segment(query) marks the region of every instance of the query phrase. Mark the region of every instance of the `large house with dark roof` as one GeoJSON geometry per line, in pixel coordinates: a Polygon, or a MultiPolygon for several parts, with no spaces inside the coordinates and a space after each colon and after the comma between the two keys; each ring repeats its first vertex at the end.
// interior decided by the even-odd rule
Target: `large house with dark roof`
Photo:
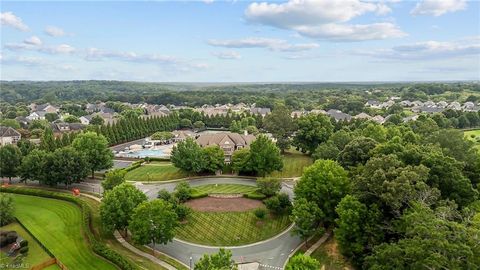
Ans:
{"type": "Polygon", "coordinates": [[[229,163],[234,151],[240,149],[247,147],[257,138],[253,135],[247,134],[248,135],[229,132],[220,132],[222,133],[206,134],[201,135],[195,140],[200,146],[205,147],[217,145],[224,151],[225,157],[225,162],[229,163]]]}
{"type": "Polygon", "coordinates": [[[0,146],[2,146],[10,144],[16,144],[21,138],[21,134],[13,128],[4,126],[0,126],[0,146]]]}

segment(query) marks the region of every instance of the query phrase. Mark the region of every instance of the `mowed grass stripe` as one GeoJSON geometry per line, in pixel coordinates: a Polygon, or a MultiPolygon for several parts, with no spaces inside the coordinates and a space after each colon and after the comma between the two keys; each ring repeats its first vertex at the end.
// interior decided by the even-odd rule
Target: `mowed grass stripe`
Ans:
{"type": "Polygon", "coordinates": [[[130,171],[124,176],[127,181],[140,181],[144,182],[151,181],[162,181],[183,178],[188,176],[188,174],[175,167],[170,163],[162,163],[162,165],[156,164],[158,165],[144,165],[140,167],[130,171]]]}
{"type": "Polygon", "coordinates": [[[82,226],[82,221],[80,209],[72,203],[59,200],[17,194],[13,196],[16,206],[15,215],[30,231],[40,242],[44,245],[63,263],[70,269],[81,270],[100,269],[104,270],[115,269],[117,268],[93,253],[87,244],[82,226]]]}
{"type": "Polygon", "coordinates": [[[196,187],[194,188],[199,192],[211,194],[212,193],[220,193],[225,194],[240,193],[244,194],[245,193],[253,192],[257,190],[257,187],[237,184],[207,184],[209,185],[204,185],[196,187]]]}
{"type": "Polygon", "coordinates": [[[286,229],[290,224],[288,216],[270,217],[265,218],[260,225],[252,210],[247,212],[193,212],[186,224],[182,224],[177,230],[177,238],[199,244],[219,246],[229,246],[242,245],[256,242],[270,238],[286,229]]]}

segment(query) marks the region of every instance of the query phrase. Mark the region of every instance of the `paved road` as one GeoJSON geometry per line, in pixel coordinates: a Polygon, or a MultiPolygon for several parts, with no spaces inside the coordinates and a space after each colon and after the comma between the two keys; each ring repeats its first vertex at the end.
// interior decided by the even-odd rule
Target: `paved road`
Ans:
{"type": "MultiPolygon", "coordinates": [[[[300,238],[291,234],[291,228],[280,235],[266,241],[245,246],[235,247],[225,247],[232,251],[235,261],[240,262],[255,262],[276,267],[282,267],[287,259],[290,252],[294,250],[301,242],[300,238]]],[[[173,242],[166,245],[156,245],[155,248],[160,251],[174,257],[187,265],[190,265],[190,258],[192,258],[192,266],[206,253],[214,253],[218,251],[218,247],[211,247],[188,243],[174,238],[173,242]]],[[[189,180],[191,187],[209,184],[238,184],[255,186],[255,180],[251,179],[233,178],[202,178],[200,179],[189,180]]],[[[167,183],[143,184],[137,183],[136,186],[146,194],[151,199],[156,198],[158,191],[165,188],[168,191],[172,191],[177,183],[167,183]]],[[[283,185],[282,192],[286,192],[293,199],[293,191],[291,186],[283,185]]]]}

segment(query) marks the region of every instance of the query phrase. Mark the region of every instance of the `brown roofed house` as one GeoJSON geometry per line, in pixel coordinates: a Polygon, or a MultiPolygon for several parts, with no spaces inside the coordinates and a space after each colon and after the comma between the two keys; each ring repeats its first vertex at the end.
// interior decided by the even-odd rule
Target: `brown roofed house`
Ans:
{"type": "Polygon", "coordinates": [[[196,141],[200,146],[205,147],[209,146],[218,145],[224,151],[225,157],[225,162],[230,162],[234,151],[240,149],[247,147],[254,141],[256,137],[250,134],[247,135],[229,132],[220,132],[222,133],[208,134],[204,134],[199,136],[196,141]]]}
{"type": "Polygon", "coordinates": [[[2,146],[10,144],[16,144],[21,138],[21,134],[13,128],[4,126],[0,126],[0,146],[2,146]]]}

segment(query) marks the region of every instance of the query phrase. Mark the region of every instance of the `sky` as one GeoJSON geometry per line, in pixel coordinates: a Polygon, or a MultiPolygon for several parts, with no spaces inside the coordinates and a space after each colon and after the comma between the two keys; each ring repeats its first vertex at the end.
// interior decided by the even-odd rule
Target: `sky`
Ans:
{"type": "Polygon", "coordinates": [[[340,82],[387,81],[480,80],[480,1],[450,0],[430,0],[410,1],[388,0],[379,1],[343,0],[229,1],[210,0],[197,1],[23,1],[1,0],[1,23],[0,80],[106,80],[172,82],[340,82]]]}

